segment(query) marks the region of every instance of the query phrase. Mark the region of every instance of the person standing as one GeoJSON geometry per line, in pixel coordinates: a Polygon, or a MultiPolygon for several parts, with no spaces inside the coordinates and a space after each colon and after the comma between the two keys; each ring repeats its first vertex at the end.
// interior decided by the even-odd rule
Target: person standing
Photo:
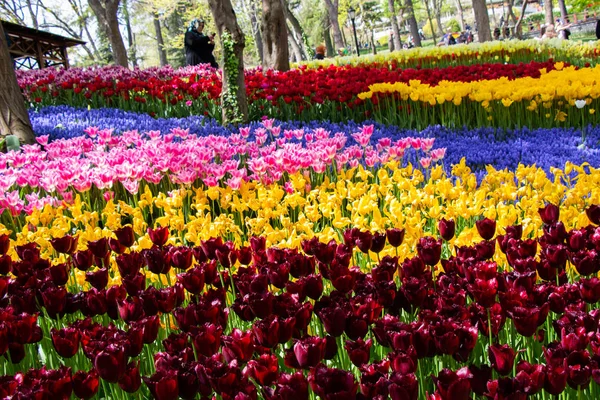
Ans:
{"type": "Polygon", "coordinates": [[[203,19],[194,19],[190,24],[185,34],[184,42],[186,57],[186,65],[210,64],[213,68],[218,68],[218,65],[214,57],[213,52],[215,46],[214,41],[215,34],[214,33],[207,37],[203,32],[204,26],[205,24],[203,19]]]}

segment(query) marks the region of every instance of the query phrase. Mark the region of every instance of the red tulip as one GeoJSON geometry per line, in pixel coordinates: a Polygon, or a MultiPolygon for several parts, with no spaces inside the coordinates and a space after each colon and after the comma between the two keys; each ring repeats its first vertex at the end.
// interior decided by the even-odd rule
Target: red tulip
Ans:
{"type": "Polygon", "coordinates": [[[62,357],[66,358],[70,358],[74,356],[77,352],[79,348],[80,338],[80,334],[77,328],[66,328],[59,330],[52,328],[51,332],[51,336],[52,342],[57,353],[62,357]]]}
{"type": "Polygon", "coordinates": [[[72,379],[73,391],[76,397],[82,399],[89,399],[95,396],[98,392],[100,384],[97,371],[93,368],[86,372],[87,371],[82,370],[78,371],[73,375],[72,379]]]}
{"type": "Polygon", "coordinates": [[[441,219],[438,223],[438,228],[440,235],[444,240],[448,241],[450,240],[454,237],[455,233],[455,223],[453,219],[447,220],[445,219],[441,219]]]}
{"type": "Polygon", "coordinates": [[[165,245],[168,240],[169,236],[169,228],[167,227],[159,227],[154,229],[148,228],[147,232],[152,242],[157,246],[161,247],[165,245]]]}
{"type": "Polygon", "coordinates": [[[489,241],[494,237],[496,228],[496,221],[486,218],[476,221],[476,227],[479,234],[484,240],[489,241]]]}
{"type": "Polygon", "coordinates": [[[176,400],[179,396],[179,391],[177,373],[172,370],[157,370],[157,372],[150,377],[144,377],[143,379],[150,391],[153,397],[157,400],[176,400]]]}
{"type": "Polygon", "coordinates": [[[502,345],[496,344],[492,344],[488,349],[488,354],[492,368],[496,370],[500,375],[506,375],[512,371],[513,366],[516,354],[514,350],[508,344],[502,345]]]}

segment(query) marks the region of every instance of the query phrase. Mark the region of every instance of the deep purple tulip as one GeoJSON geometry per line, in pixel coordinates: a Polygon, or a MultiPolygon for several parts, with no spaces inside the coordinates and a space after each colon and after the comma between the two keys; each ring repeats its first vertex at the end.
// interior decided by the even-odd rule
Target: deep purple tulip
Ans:
{"type": "Polygon", "coordinates": [[[518,333],[524,336],[529,337],[533,335],[539,326],[541,326],[546,320],[549,310],[549,303],[545,303],[540,307],[536,306],[524,307],[517,307],[507,311],[508,315],[512,318],[513,322],[518,333]]]}
{"type": "Polygon", "coordinates": [[[63,311],[66,305],[67,290],[63,287],[48,287],[42,291],[41,296],[43,300],[43,304],[49,316],[53,318],[63,311]]]}
{"type": "Polygon", "coordinates": [[[70,268],[69,264],[65,263],[54,265],[50,267],[50,275],[53,283],[58,286],[62,286],[67,284],[69,278],[70,268]]]}
{"type": "Polygon", "coordinates": [[[391,228],[393,229],[390,229],[386,230],[386,234],[389,244],[394,247],[399,247],[403,242],[405,234],[405,230],[403,229],[391,228]]]}
{"type": "Polygon", "coordinates": [[[441,371],[437,377],[433,376],[432,377],[437,389],[437,393],[441,400],[468,400],[470,397],[471,387],[470,380],[472,379],[472,375],[467,367],[464,367],[455,372],[446,368],[441,371]]]}
{"type": "Polygon", "coordinates": [[[514,350],[510,345],[506,344],[502,345],[496,344],[492,344],[488,349],[488,354],[491,366],[495,370],[501,375],[506,375],[511,372],[513,367],[516,354],[514,350]]]}
{"type": "Polygon", "coordinates": [[[539,208],[538,212],[544,224],[549,225],[556,223],[559,219],[560,211],[559,207],[553,204],[548,204],[543,208],[539,208]]]}
{"type": "Polygon", "coordinates": [[[541,364],[531,364],[525,360],[521,360],[516,367],[517,374],[515,380],[520,383],[520,386],[523,387],[523,390],[529,397],[536,394],[543,389],[545,378],[545,366],[541,364]]]}
{"type": "Polygon", "coordinates": [[[88,242],[88,248],[93,254],[93,255],[99,259],[104,259],[109,253],[108,240],[105,238],[101,238],[100,240],[88,242]]]}
{"type": "Polygon", "coordinates": [[[223,346],[221,351],[224,357],[226,362],[230,363],[234,360],[238,360],[238,363],[243,363],[249,361],[252,357],[254,350],[254,345],[252,342],[252,331],[242,331],[236,328],[234,328],[230,336],[222,336],[223,346]]]}
{"type": "Polygon", "coordinates": [[[108,238],[108,245],[111,251],[117,254],[123,254],[126,250],[127,248],[120,243],[117,239],[112,238],[108,238]]]}
{"type": "Polygon", "coordinates": [[[159,227],[154,229],[148,228],[147,232],[153,244],[157,246],[161,247],[165,245],[169,238],[169,227],[159,227]]]}
{"type": "Polygon", "coordinates": [[[558,365],[546,365],[545,371],[546,377],[545,375],[544,390],[553,395],[558,395],[562,393],[565,389],[567,384],[568,372],[566,363],[566,359],[564,364],[558,365]]]}
{"type": "Polygon", "coordinates": [[[470,380],[471,384],[471,388],[476,395],[481,396],[486,392],[487,388],[487,383],[491,380],[492,376],[492,369],[489,365],[483,364],[478,367],[473,365],[469,366],[469,370],[472,376],[470,380]]]}
{"type": "Polygon", "coordinates": [[[492,239],[495,235],[496,227],[496,221],[486,218],[476,221],[476,228],[479,234],[484,240],[488,241],[492,239]]]}
{"type": "Polygon", "coordinates": [[[221,342],[221,337],[223,332],[223,328],[217,325],[211,324],[204,324],[197,327],[192,327],[190,333],[190,337],[196,351],[199,354],[209,357],[218,352],[221,342]]]}
{"type": "Polygon", "coordinates": [[[358,386],[352,373],[338,369],[328,368],[324,364],[320,364],[311,370],[308,379],[311,389],[324,400],[345,399],[353,399],[357,393],[358,386]]]}
{"type": "Polygon", "coordinates": [[[80,370],[73,374],[72,379],[72,385],[74,394],[77,398],[86,400],[91,398],[95,396],[99,389],[100,383],[97,371],[93,368],[88,371],[80,370]]]}
{"type": "Polygon", "coordinates": [[[419,255],[422,259],[425,264],[430,266],[434,266],[439,262],[441,254],[442,242],[441,240],[437,240],[432,237],[424,237],[419,239],[417,246],[417,251],[419,255]]]}
{"type": "Polygon", "coordinates": [[[92,286],[98,290],[101,290],[106,288],[109,279],[108,268],[100,268],[93,272],[86,272],[86,281],[90,283],[92,286]]]}
{"type": "Polygon", "coordinates": [[[142,302],[139,297],[136,296],[132,297],[128,297],[124,300],[118,301],[118,308],[120,317],[126,322],[129,323],[133,321],[138,321],[144,317],[144,310],[142,302]]]}
{"type": "Polygon", "coordinates": [[[118,382],[119,387],[124,391],[128,393],[134,393],[138,391],[141,385],[142,381],[139,369],[139,363],[134,362],[130,362],[127,367],[124,373],[120,378],[118,382]]]}
{"type": "Polygon", "coordinates": [[[0,236],[0,255],[6,255],[10,247],[10,238],[7,234],[3,234],[1,235],[0,236]]]}
{"type": "Polygon", "coordinates": [[[375,253],[379,253],[380,252],[384,249],[386,241],[386,234],[382,233],[374,233],[372,236],[371,245],[369,249],[375,253]]]}
{"type": "Polygon", "coordinates": [[[51,239],[50,242],[52,246],[58,253],[67,254],[72,254],[77,248],[78,237],[76,235],[75,237],[68,235],[63,236],[65,237],[51,239]]]}
{"type": "Polygon", "coordinates": [[[326,344],[326,339],[318,337],[313,337],[309,336],[297,341],[294,345],[293,349],[299,368],[308,369],[316,366],[325,356],[326,344]]]}
{"type": "Polygon", "coordinates": [[[120,345],[110,344],[104,348],[94,357],[94,365],[100,377],[110,383],[117,383],[120,377],[125,373],[126,367],[126,359],[123,348],[120,345]]]}
{"type": "Polygon", "coordinates": [[[179,396],[179,391],[177,375],[176,371],[172,370],[157,370],[157,372],[149,377],[142,377],[148,387],[153,397],[157,400],[176,400],[179,396]]]}
{"type": "Polygon", "coordinates": [[[8,255],[4,255],[0,256],[0,275],[6,275],[10,272],[12,265],[12,258],[8,255]]]}
{"type": "Polygon", "coordinates": [[[590,205],[586,210],[586,214],[588,218],[592,223],[596,225],[600,225],[600,206],[598,205],[590,205]]]}
{"type": "Polygon", "coordinates": [[[451,240],[454,237],[455,233],[455,221],[452,219],[448,220],[444,219],[441,219],[438,223],[438,230],[442,238],[447,241],[451,240]]]}
{"type": "Polygon", "coordinates": [[[271,386],[273,382],[277,379],[279,374],[278,361],[278,357],[275,355],[266,353],[268,354],[261,354],[259,358],[250,360],[247,364],[243,371],[244,376],[255,379],[261,386],[271,386]]]}
{"type": "Polygon", "coordinates": [[[391,400],[414,400],[418,399],[419,385],[415,374],[403,374],[396,372],[390,375],[388,391],[391,400]]]}
{"type": "Polygon", "coordinates": [[[271,397],[271,400],[307,400],[309,397],[308,383],[302,372],[298,372],[291,374],[281,374],[275,384],[275,389],[271,397]]]}
{"type": "Polygon", "coordinates": [[[117,229],[113,232],[116,236],[118,241],[122,246],[126,248],[130,248],[135,242],[135,237],[134,232],[132,226],[128,226],[130,225],[117,229]]]}
{"type": "Polygon", "coordinates": [[[83,251],[74,252],[73,257],[74,263],[76,268],[82,271],[86,271],[93,265],[94,261],[94,257],[93,253],[91,249],[87,249],[83,251]]]}
{"type": "Polygon", "coordinates": [[[70,358],[74,356],[77,352],[79,348],[80,339],[80,335],[79,330],[75,328],[70,327],[58,330],[52,327],[51,333],[51,337],[53,345],[57,353],[62,357],[66,358],[70,358]]]}
{"type": "Polygon", "coordinates": [[[587,350],[580,351],[573,351],[566,359],[568,375],[567,376],[567,382],[570,387],[576,390],[580,389],[583,390],[589,385],[592,375],[592,368],[590,356],[587,350]]]}

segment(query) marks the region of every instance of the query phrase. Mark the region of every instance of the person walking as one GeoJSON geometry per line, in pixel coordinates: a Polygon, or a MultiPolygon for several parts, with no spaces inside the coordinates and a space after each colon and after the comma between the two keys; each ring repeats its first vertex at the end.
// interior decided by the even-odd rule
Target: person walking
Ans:
{"type": "Polygon", "coordinates": [[[218,65],[214,57],[213,52],[215,46],[214,41],[215,34],[214,33],[208,36],[203,33],[204,26],[205,24],[202,18],[192,20],[185,34],[184,42],[186,57],[186,65],[191,66],[202,64],[210,64],[213,68],[218,68],[218,65]]]}

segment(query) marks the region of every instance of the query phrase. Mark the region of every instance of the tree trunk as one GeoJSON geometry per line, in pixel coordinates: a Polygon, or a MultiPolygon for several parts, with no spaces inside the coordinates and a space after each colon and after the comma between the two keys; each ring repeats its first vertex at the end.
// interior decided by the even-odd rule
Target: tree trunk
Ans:
{"type": "Polygon", "coordinates": [[[287,27],[282,5],[280,0],[262,0],[262,31],[264,60],[263,65],[266,68],[272,68],[276,70],[283,71],[289,70],[289,56],[287,27]]]}
{"type": "Polygon", "coordinates": [[[127,51],[124,44],[122,36],[119,29],[118,16],[117,16],[120,0],[88,0],[89,4],[97,18],[100,25],[103,26],[111,45],[111,50],[115,63],[128,68],[128,62],[127,51]]]}
{"type": "Polygon", "coordinates": [[[244,75],[244,67],[243,52],[245,44],[245,38],[243,33],[238,24],[237,19],[230,0],[208,0],[208,1],[223,49],[224,59],[222,64],[223,84],[221,99],[223,122],[224,124],[246,122],[248,119],[248,107],[244,75]]]}
{"type": "Polygon", "coordinates": [[[160,21],[158,12],[154,11],[153,14],[153,19],[156,37],[157,43],[157,47],[161,66],[164,66],[168,64],[167,54],[165,50],[164,43],[160,21]]]}
{"type": "Polygon", "coordinates": [[[565,2],[564,0],[557,0],[561,15],[561,18],[563,22],[563,24],[566,24],[567,22],[568,14],[565,2]]]}
{"type": "Polygon", "coordinates": [[[552,0],[544,0],[545,21],[546,24],[554,24],[553,9],[553,7],[552,0]]]}
{"type": "Polygon", "coordinates": [[[254,1],[250,0],[250,7],[247,6],[246,1],[242,0],[242,6],[247,14],[249,14],[250,20],[251,28],[254,38],[260,63],[262,65],[264,60],[263,51],[263,43],[258,20],[254,1]]]}
{"type": "Polygon", "coordinates": [[[333,42],[334,40],[335,51],[345,47],[338,19],[339,15],[339,0],[325,0],[325,2],[329,16],[329,19],[333,33],[333,42]]]}
{"type": "Polygon", "coordinates": [[[136,49],[133,32],[132,31],[130,18],[128,4],[128,0],[123,0],[123,15],[125,19],[129,50],[129,55],[131,58],[133,67],[138,66],[137,59],[136,49]]]}
{"type": "Polygon", "coordinates": [[[410,31],[413,41],[415,47],[420,47],[422,46],[421,42],[421,38],[419,34],[419,29],[414,12],[413,4],[412,0],[405,0],[405,7],[406,11],[405,11],[408,15],[408,20],[410,31]]]}
{"type": "Polygon", "coordinates": [[[401,50],[400,32],[396,15],[394,0],[388,0],[388,10],[390,14],[390,18],[393,35],[393,48],[397,50],[401,50]]]}
{"type": "Polygon", "coordinates": [[[435,28],[433,25],[429,3],[429,0],[425,0],[425,3],[427,15],[431,30],[433,41],[435,46],[437,44],[437,40],[435,32],[435,28]]]}
{"type": "Polygon", "coordinates": [[[377,54],[376,44],[375,42],[374,35],[374,31],[375,30],[371,29],[370,34],[370,41],[372,49],[372,54],[375,55],[377,54]]]}
{"type": "Polygon", "coordinates": [[[466,26],[464,17],[464,13],[462,5],[461,0],[455,0],[459,22],[461,27],[461,31],[465,31],[465,26],[466,26]]]}
{"type": "Polygon", "coordinates": [[[472,0],[475,21],[477,25],[477,33],[479,42],[491,41],[492,38],[490,28],[489,17],[486,2],[485,0],[472,0]]]}
{"type": "Polygon", "coordinates": [[[434,12],[435,17],[438,28],[438,32],[440,33],[440,36],[443,36],[447,30],[443,25],[441,17],[441,9],[442,5],[440,4],[435,0],[433,0],[434,12]]]}
{"type": "Polygon", "coordinates": [[[14,70],[14,66],[9,51],[8,46],[2,24],[0,24],[0,136],[15,135],[21,142],[30,144],[35,142],[35,138],[23,96],[19,87],[14,70]]]}
{"type": "Polygon", "coordinates": [[[527,6],[528,2],[528,0],[523,0],[520,15],[516,23],[515,24],[515,35],[520,39],[522,39],[522,35],[521,24],[525,16],[525,10],[527,6]]]}
{"type": "Polygon", "coordinates": [[[39,29],[39,25],[37,17],[37,10],[35,11],[33,10],[33,6],[31,0],[27,0],[26,4],[31,17],[34,29],[39,29]]]}
{"type": "Polygon", "coordinates": [[[324,19],[324,25],[325,27],[323,32],[324,40],[326,48],[326,53],[327,57],[332,57],[336,54],[330,33],[330,23],[328,14],[325,14],[324,19]]]}
{"type": "Polygon", "coordinates": [[[289,4],[287,0],[282,0],[282,2],[286,19],[289,21],[292,27],[299,46],[302,52],[304,59],[308,59],[312,58],[313,53],[309,47],[308,43],[305,40],[306,36],[303,28],[298,20],[289,7],[289,4]]]}
{"type": "Polygon", "coordinates": [[[307,59],[304,56],[299,44],[294,36],[289,29],[287,33],[288,36],[288,40],[291,47],[294,58],[297,62],[307,59]]]}

